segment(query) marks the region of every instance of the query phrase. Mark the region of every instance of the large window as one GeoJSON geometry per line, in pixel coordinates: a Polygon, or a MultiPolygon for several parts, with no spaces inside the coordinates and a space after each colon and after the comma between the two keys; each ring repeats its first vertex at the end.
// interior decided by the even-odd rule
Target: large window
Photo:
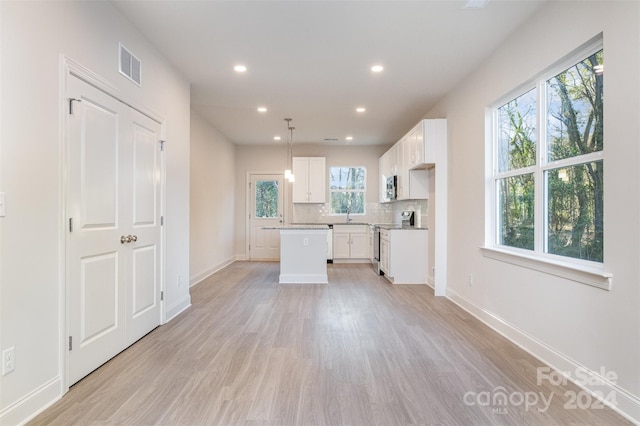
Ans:
{"type": "Polygon", "coordinates": [[[493,200],[490,244],[509,250],[529,252],[534,255],[557,256],[601,263],[604,259],[603,246],[604,233],[603,224],[604,209],[603,202],[604,145],[603,122],[603,51],[599,45],[566,62],[565,66],[555,69],[495,108],[493,118],[491,194],[493,200]]]}
{"type": "Polygon", "coordinates": [[[365,214],[366,177],[366,169],[363,167],[330,167],[330,174],[331,214],[365,214]]]}

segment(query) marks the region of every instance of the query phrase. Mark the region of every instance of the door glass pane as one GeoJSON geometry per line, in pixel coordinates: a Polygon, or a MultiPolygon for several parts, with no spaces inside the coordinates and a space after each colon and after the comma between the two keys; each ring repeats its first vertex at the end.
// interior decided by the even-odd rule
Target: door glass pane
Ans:
{"type": "Polygon", "coordinates": [[[534,179],[533,174],[525,174],[497,180],[498,184],[499,204],[498,208],[499,216],[499,244],[502,245],[531,250],[535,249],[534,248],[534,179]]]}
{"type": "Polygon", "coordinates": [[[532,166],[536,164],[536,91],[533,89],[500,107],[497,111],[497,132],[498,168],[500,172],[532,166]]]}
{"type": "Polygon", "coordinates": [[[548,189],[547,209],[548,253],[599,262],[603,262],[603,165],[602,161],[588,163],[551,170],[546,173],[548,189]]]}
{"type": "Polygon", "coordinates": [[[255,218],[278,218],[278,180],[257,180],[255,186],[255,218]]]}
{"type": "Polygon", "coordinates": [[[584,60],[547,81],[547,119],[548,161],[554,161],[603,150],[603,51],[598,51],[584,60]]]}

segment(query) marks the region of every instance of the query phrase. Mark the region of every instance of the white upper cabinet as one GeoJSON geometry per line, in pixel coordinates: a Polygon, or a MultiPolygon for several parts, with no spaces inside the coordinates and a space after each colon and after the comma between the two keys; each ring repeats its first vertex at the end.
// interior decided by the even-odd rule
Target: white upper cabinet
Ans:
{"type": "Polygon", "coordinates": [[[446,119],[424,119],[419,122],[409,134],[412,135],[412,140],[414,141],[409,168],[413,168],[427,166],[432,166],[437,163],[436,154],[436,146],[442,146],[446,145],[446,132],[447,123],[446,119]]]}
{"type": "Polygon", "coordinates": [[[428,174],[425,170],[435,166],[438,161],[436,152],[446,149],[446,131],[447,123],[446,119],[423,119],[380,158],[380,202],[388,202],[385,193],[386,177],[397,175],[397,200],[418,199],[427,199],[429,194],[428,187],[428,174]]]}
{"type": "Polygon", "coordinates": [[[410,198],[410,181],[409,176],[410,158],[414,148],[414,141],[411,134],[408,134],[399,142],[395,145],[398,154],[397,181],[397,200],[405,200],[410,198]]]}
{"type": "Polygon", "coordinates": [[[294,203],[325,203],[326,197],[326,164],[325,157],[294,157],[292,166],[295,179],[293,186],[293,194],[292,198],[294,203]]]}

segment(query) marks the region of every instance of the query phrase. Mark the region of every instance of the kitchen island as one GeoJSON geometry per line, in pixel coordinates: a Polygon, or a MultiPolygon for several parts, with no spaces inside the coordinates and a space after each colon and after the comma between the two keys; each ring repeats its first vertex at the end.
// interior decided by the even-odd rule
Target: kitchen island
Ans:
{"type": "Polygon", "coordinates": [[[329,230],[328,225],[299,225],[297,226],[287,226],[280,228],[280,269],[279,284],[328,284],[327,265],[327,234],[329,230]]]}

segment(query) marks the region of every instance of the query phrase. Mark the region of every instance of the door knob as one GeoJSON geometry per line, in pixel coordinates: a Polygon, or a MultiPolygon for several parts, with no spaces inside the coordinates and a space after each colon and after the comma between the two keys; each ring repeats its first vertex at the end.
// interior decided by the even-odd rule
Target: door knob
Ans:
{"type": "Polygon", "coordinates": [[[129,236],[121,236],[120,240],[121,244],[129,243],[133,240],[132,239],[131,235],[127,235],[129,236]]]}
{"type": "Polygon", "coordinates": [[[130,236],[132,242],[136,242],[138,238],[136,235],[131,235],[133,236],[130,236]]]}

